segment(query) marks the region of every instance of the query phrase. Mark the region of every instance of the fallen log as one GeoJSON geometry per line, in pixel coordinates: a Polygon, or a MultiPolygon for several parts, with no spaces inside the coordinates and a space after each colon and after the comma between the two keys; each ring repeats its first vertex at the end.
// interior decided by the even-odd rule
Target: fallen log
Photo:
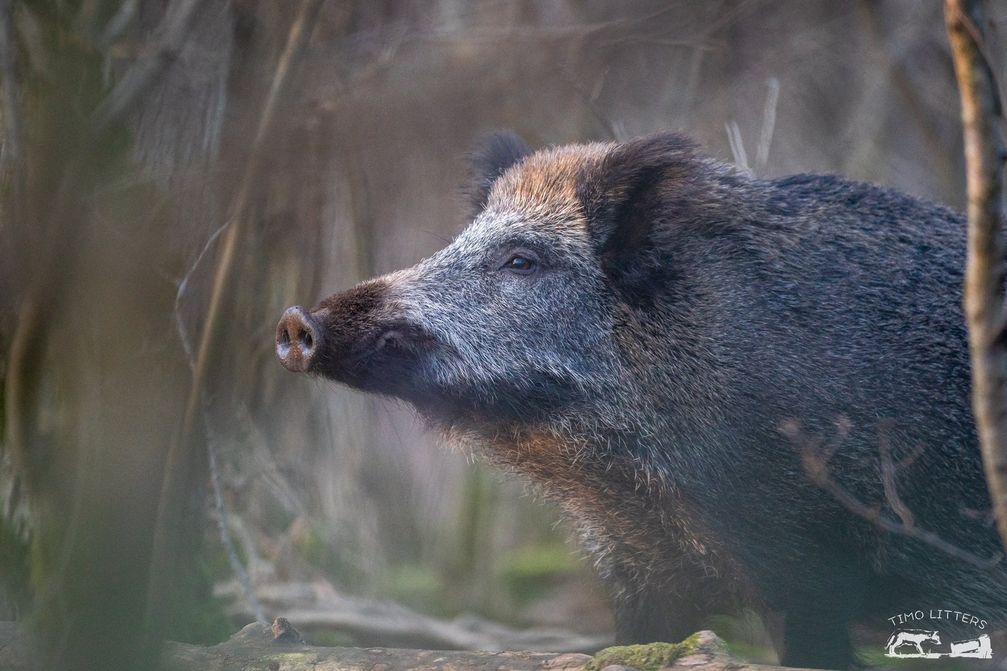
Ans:
{"type": "MultiPolygon", "coordinates": [[[[300,635],[284,618],[278,618],[272,626],[259,623],[249,624],[224,643],[207,647],[170,642],[165,645],[162,662],[163,671],[246,671],[250,669],[272,671],[630,671],[634,663],[643,671],[783,671],[781,667],[745,663],[731,656],[722,641],[712,632],[702,631],[678,644],[658,644],[607,649],[593,656],[575,653],[439,651],[391,648],[316,647],[303,643],[300,635]]],[[[29,641],[14,623],[0,623],[0,671],[31,671],[34,656],[29,641]]]]}
{"type": "MultiPolygon", "coordinates": [[[[609,635],[590,636],[544,627],[517,630],[470,614],[464,614],[452,619],[442,619],[421,614],[397,603],[343,595],[327,581],[307,582],[278,582],[255,585],[255,594],[267,613],[282,613],[298,627],[310,641],[323,634],[338,633],[347,636],[352,644],[362,647],[386,647],[449,650],[475,650],[495,652],[510,650],[593,653],[610,645],[612,641],[609,635]]],[[[219,586],[214,594],[231,602],[228,612],[234,622],[249,622],[256,616],[242,597],[239,584],[232,582],[219,586]]]]}

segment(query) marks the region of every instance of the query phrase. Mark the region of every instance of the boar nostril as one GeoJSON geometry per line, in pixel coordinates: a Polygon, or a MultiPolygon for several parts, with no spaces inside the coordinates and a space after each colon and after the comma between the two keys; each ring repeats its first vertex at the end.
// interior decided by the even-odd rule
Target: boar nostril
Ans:
{"type": "Polygon", "coordinates": [[[305,372],[309,370],[314,360],[317,350],[316,343],[320,343],[320,329],[309,314],[301,306],[294,306],[285,311],[277,326],[276,339],[276,353],[282,365],[293,372],[305,372]]]}

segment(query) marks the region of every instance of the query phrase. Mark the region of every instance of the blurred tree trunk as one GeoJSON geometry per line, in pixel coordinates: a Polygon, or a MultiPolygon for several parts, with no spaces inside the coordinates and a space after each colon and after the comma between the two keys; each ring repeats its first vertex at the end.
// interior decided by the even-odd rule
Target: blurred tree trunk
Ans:
{"type": "Polygon", "coordinates": [[[170,318],[177,289],[170,280],[184,264],[173,223],[184,217],[168,187],[174,177],[205,166],[214,153],[213,127],[226,90],[227,49],[221,49],[223,64],[190,68],[194,58],[227,43],[231,35],[225,0],[178,0],[142,2],[19,3],[9,8],[10,39],[3,42],[13,53],[16,73],[4,72],[5,81],[17,81],[23,90],[5,100],[5,131],[19,128],[20,189],[5,189],[3,203],[6,300],[12,301],[5,397],[4,449],[31,501],[31,581],[35,598],[30,619],[38,636],[44,669],[135,669],[157,658],[160,636],[200,599],[199,564],[192,561],[203,527],[204,460],[196,457],[179,466],[178,525],[171,528],[170,561],[158,564],[169,587],[150,594],[152,544],[165,459],[183,409],[188,367],[170,318]],[[205,75],[204,86],[191,81],[205,75]]]}
{"type": "Polygon", "coordinates": [[[945,17],[961,98],[967,172],[968,255],[965,283],[965,309],[969,332],[973,382],[973,407],[995,518],[1002,541],[1007,549],[1007,313],[1005,303],[1005,251],[1002,208],[1005,149],[1003,134],[1004,115],[994,68],[985,37],[983,3],[978,0],[945,0],[945,17]]]}

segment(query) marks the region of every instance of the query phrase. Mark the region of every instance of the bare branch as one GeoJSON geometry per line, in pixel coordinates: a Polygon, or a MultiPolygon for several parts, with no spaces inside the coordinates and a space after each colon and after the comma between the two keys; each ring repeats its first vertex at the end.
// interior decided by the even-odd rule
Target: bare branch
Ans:
{"type": "Polygon", "coordinates": [[[900,519],[903,525],[908,528],[915,528],[915,519],[910,510],[898,494],[896,480],[897,469],[891,455],[891,447],[889,434],[893,427],[890,421],[882,422],[879,432],[879,446],[881,470],[881,477],[886,499],[892,509],[900,519]]]}
{"type": "MultiPolygon", "coordinates": [[[[806,474],[813,483],[829,493],[845,508],[854,514],[870,522],[883,531],[917,540],[952,557],[984,570],[991,569],[1003,560],[1003,554],[999,553],[990,557],[981,557],[945,540],[935,533],[914,524],[905,524],[905,517],[901,522],[885,514],[882,504],[870,505],[858,499],[832,478],[829,468],[829,462],[834,454],[834,450],[819,451],[820,439],[810,438],[803,433],[798,423],[791,421],[783,424],[781,430],[798,451],[806,474]]],[[[887,504],[900,515],[909,511],[896,493],[894,497],[888,498],[887,504]]],[[[888,497],[888,484],[884,489],[888,497]]],[[[913,520],[910,513],[908,519],[913,520]]],[[[891,464],[890,454],[888,459],[891,464]]]]}
{"type": "Polygon", "coordinates": [[[1003,170],[1006,149],[1003,134],[1003,108],[993,65],[989,59],[982,27],[982,3],[977,0],[945,0],[945,20],[961,97],[967,181],[968,253],[965,281],[965,304],[972,368],[972,403],[994,515],[1002,542],[1007,548],[1007,312],[1005,308],[1005,247],[1001,203],[1003,195],[1003,170]]]}
{"type": "Polygon", "coordinates": [[[751,173],[746,152],[738,123],[733,120],[725,124],[725,130],[727,134],[734,162],[739,169],[747,173],[751,173]]]}
{"type": "MultiPolygon", "coordinates": [[[[201,414],[206,435],[207,454],[214,508],[219,535],[230,565],[256,620],[262,623],[266,622],[265,615],[256,595],[249,575],[239,558],[230,533],[229,516],[223,493],[222,483],[219,471],[219,459],[216,436],[210,425],[209,416],[205,395],[201,393],[201,414]]],[[[191,344],[181,311],[181,303],[192,275],[198,267],[202,260],[229,222],[225,222],[210,237],[178,285],[174,308],[174,314],[179,337],[183,347],[190,370],[195,370],[195,363],[191,344]]]]}
{"type": "MultiPolygon", "coordinates": [[[[324,632],[344,634],[363,645],[492,651],[525,650],[564,652],[596,650],[611,645],[610,635],[585,635],[567,630],[542,627],[518,629],[469,614],[447,619],[422,614],[395,602],[344,595],[326,580],[317,579],[310,582],[273,582],[258,586],[258,596],[271,612],[283,613],[310,639],[324,632]]],[[[227,607],[228,614],[239,621],[250,614],[243,604],[236,602],[227,607]]],[[[226,599],[236,597],[234,583],[226,583],[215,588],[215,595],[226,599]]]]}
{"type": "Polygon", "coordinates": [[[603,113],[596,103],[598,95],[608,71],[606,67],[599,76],[593,89],[589,91],[577,81],[576,77],[567,68],[563,68],[562,73],[564,82],[573,90],[584,105],[586,109],[611,140],[618,142],[628,139],[625,129],[621,123],[613,120],[603,113]]]}
{"type": "Polygon", "coordinates": [[[767,83],[767,94],[763,114],[763,121],[756,153],[755,166],[756,174],[763,174],[768,164],[770,149],[775,128],[776,116],[780,90],[780,82],[776,77],[770,77],[767,83]]]}
{"type": "Polygon", "coordinates": [[[202,415],[207,436],[207,449],[216,520],[221,541],[227,555],[230,566],[241,586],[243,594],[251,609],[256,621],[263,623],[267,621],[262,607],[257,597],[249,575],[239,558],[230,533],[229,518],[227,507],[223,495],[218,459],[217,440],[209,423],[208,415],[204,406],[202,415]]]}
{"type": "Polygon", "coordinates": [[[210,236],[190,268],[178,283],[174,307],[176,326],[186,357],[190,370],[195,371],[195,360],[189,336],[188,330],[185,326],[181,311],[181,303],[188,288],[188,284],[193,274],[200,264],[205,256],[212,247],[220,235],[227,227],[230,222],[225,222],[210,236]]]}

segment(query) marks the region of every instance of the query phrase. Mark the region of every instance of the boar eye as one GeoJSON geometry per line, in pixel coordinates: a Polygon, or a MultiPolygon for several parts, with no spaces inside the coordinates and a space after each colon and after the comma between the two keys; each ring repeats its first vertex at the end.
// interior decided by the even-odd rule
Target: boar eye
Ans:
{"type": "Polygon", "coordinates": [[[514,254],[501,268],[501,270],[507,270],[515,274],[526,275],[533,273],[538,268],[538,263],[533,259],[521,254],[514,254]]]}

